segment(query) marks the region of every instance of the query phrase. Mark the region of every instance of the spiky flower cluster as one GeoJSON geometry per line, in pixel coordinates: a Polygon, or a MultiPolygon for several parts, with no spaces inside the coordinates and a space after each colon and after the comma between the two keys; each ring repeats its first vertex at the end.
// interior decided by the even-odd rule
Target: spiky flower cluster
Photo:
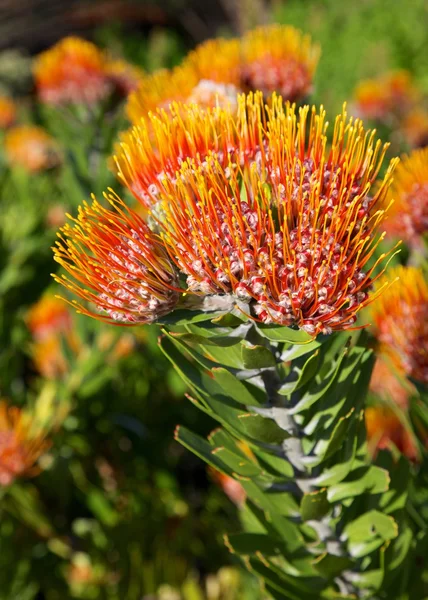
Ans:
{"type": "Polygon", "coordinates": [[[391,197],[395,199],[393,206],[385,225],[387,233],[392,236],[404,238],[411,246],[419,242],[420,236],[428,231],[428,148],[414,151],[402,161],[396,172],[391,190],[391,197]]]}
{"type": "Polygon", "coordinates": [[[26,475],[31,475],[36,473],[35,463],[40,456],[47,448],[47,444],[42,435],[31,433],[31,421],[30,417],[17,407],[9,406],[7,402],[3,400],[0,403],[0,486],[8,486],[17,478],[26,475]]]}
{"type": "Polygon", "coordinates": [[[64,275],[59,281],[72,292],[95,305],[96,309],[107,314],[103,317],[79,304],[79,312],[118,323],[147,323],[173,310],[178,299],[176,274],[173,269],[162,245],[143,220],[134,212],[126,208],[118,198],[109,195],[108,199],[115,210],[107,210],[94,199],[91,206],[85,203],[80,209],[73,228],[66,223],[55,249],[55,258],[72,276],[73,280],[64,275]]]}
{"type": "MultiPolygon", "coordinates": [[[[373,303],[372,308],[373,325],[380,344],[381,353],[390,358],[396,365],[399,370],[403,370],[408,376],[422,383],[428,383],[428,285],[421,270],[414,267],[398,267],[390,271],[390,278],[395,277],[399,280],[392,285],[388,293],[381,296],[373,303]]],[[[379,281],[380,286],[384,285],[379,281]]]]}
{"type": "Polygon", "coordinates": [[[95,45],[85,40],[75,37],[67,37],[37,57],[34,64],[34,74],[37,92],[41,101],[48,104],[59,105],[81,103],[87,105],[91,105],[100,101],[113,91],[121,92],[125,95],[132,89],[136,87],[141,74],[136,68],[121,61],[114,61],[95,45]]]}
{"type": "Polygon", "coordinates": [[[163,180],[167,178],[174,183],[177,179],[177,173],[183,163],[191,157],[203,164],[209,156],[214,156],[226,168],[230,160],[234,160],[239,164],[262,157],[260,150],[264,143],[263,132],[266,125],[264,110],[260,101],[247,106],[242,101],[236,111],[229,106],[223,109],[218,107],[207,111],[198,106],[191,106],[175,103],[171,104],[169,111],[162,111],[135,126],[121,136],[121,143],[117,146],[114,161],[118,178],[134,195],[142,204],[151,209],[158,204],[161,198],[160,192],[163,180]]]}
{"type": "Polygon", "coordinates": [[[60,155],[57,143],[43,128],[31,125],[20,125],[12,128],[7,131],[4,138],[4,148],[7,159],[11,166],[18,165],[31,172],[41,171],[56,166],[60,161],[60,155]]]}
{"type": "Polygon", "coordinates": [[[189,55],[181,65],[170,72],[166,70],[144,77],[137,91],[129,96],[127,108],[128,117],[134,124],[138,124],[141,118],[146,118],[149,112],[161,108],[168,109],[172,102],[194,102],[206,107],[223,106],[229,105],[236,106],[238,92],[260,90],[267,95],[276,92],[289,101],[302,100],[311,90],[313,77],[319,56],[319,47],[299,31],[289,26],[272,25],[259,28],[246,34],[240,39],[227,40],[223,39],[209,40],[198,47],[189,55]]]}
{"type": "Polygon", "coordinates": [[[130,323],[151,320],[172,309],[178,298],[178,280],[186,293],[201,296],[226,296],[246,313],[263,322],[297,326],[314,335],[354,326],[358,311],[368,303],[374,270],[384,255],[369,267],[369,262],[381,238],[374,235],[384,215],[385,198],[395,160],[391,164],[383,179],[372,192],[386,149],[358,121],[348,120],[345,113],[336,118],[330,150],[327,146],[325,111],[304,107],[296,114],[294,106],[284,106],[280,97],[273,96],[268,108],[259,94],[240,97],[237,113],[231,108],[208,110],[195,106],[178,106],[172,111],[153,115],[133,132],[134,155],[125,144],[121,160],[127,164],[128,174],[123,176],[124,181],[148,209],[153,234],[142,219],[115,201],[120,214],[108,213],[97,204],[82,208],[74,228],[66,226],[55,255],[81,285],[66,280],[67,287],[106,311],[110,319],[130,323]],[[79,285],[90,286],[95,293],[88,291],[79,285]]]}

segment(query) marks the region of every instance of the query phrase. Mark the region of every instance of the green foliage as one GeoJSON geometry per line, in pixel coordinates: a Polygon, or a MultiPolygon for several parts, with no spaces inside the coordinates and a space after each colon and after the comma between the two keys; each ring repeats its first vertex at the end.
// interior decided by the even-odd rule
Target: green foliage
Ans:
{"type": "Polygon", "coordinates": [[[425,58],[428,52],[428,42],[426,34],[426,23],[428,12],[426,0],[415,0],[405,6],[398,0],[375,0],[353,3],[330,0],[288,0],[283,3],[279,3],[275,12],[275,20],[282,23],[292,24],[310,34],[321,44],[322,55],[315,78],[313,102],[322,104],[333,113],[340,111],[342,103],[352,99],[353,89],[359,80],[379,75],[390,69],[404,68],[410,70],[420,82],[423,90],[428,91],[428,80],[425,67],[425,58]]]}
{"type": "MultiPolygon", "coordinates": [[[[244,532],[227,535],[226,543],[232,553],[240,556],[251,571],[259,575],[272,598],[395,598],[396,571],[419,554],[418,546],[426,536],[413,522],[408,496],[409,463],[403,458],[396,465],[384,456],[378,467],[367,454],[363,409],[373,363],[372,351],[367,348],[368,336],[362,335],[351,340],[342,335],[318,341],[314,353],[313,342],[305,345],[305,335],[299,340],[298,332],[284,328],[280,342],[278,328],[247,323],[234,327],[211,327],[204,330],[210,342],[201,343],[196,333],[200,326],[192,323],[165,329],[159,345],[194,393],[193,403],[220,423],[221,427],[205,440],[181,425],[176,431],[176,439],[215,469],[240,483],[247,498],[242,514],[244,532]],[[225,334],[235,341],[235,346],[224,345],[225,334]],[[217,339],[219,343],[214,361],[210,352],[217,339]],[[298,348],[303,353],[293,357],[293,351],[298,348]],[[249,450],[243,451],[243,442],[249,450]]],[[[421,597],[423,585],[414,597],[421,597]]]]}

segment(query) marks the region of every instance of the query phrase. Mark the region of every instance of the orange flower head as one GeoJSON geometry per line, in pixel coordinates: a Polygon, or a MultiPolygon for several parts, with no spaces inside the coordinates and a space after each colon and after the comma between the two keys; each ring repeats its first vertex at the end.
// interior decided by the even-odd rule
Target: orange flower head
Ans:
{"type": "Polygon", "coordinates": [[[331,149],[327,150],[325,111],[303,107],[297,114],[293,105],[284,107],[280,98],[274,95],[265,124],[262,95],[240,97],[240,109],[236,118],[236,130],[245,132],[251,140],[255,131],[258,151],[255,160],[241,160],[240,153],[229,154],[229,163],[214,153],[203,162],[186,160],[176,178],[165,177],[157,189],[164,217],[158,221],[162,237],[172,260],[186,277],[188,291],[202,295],[228,295],[249,305],[247,310],[263,322],[297,326],[314,335],[348,328],[354,325],[358,311],[368,304],[375,266],[368,268],[367,264],[382,237],[375,234],[384,216],[383,204],[395,162],[391,163],[382,182],[373,190],[386,148],[374,140],[374,133],[365,132],[360,121],[347,120],[345,112],[336,119],[331,149]],[[255,126],[246,126],[249,115],[256,120],[255,126]]]}
{"type": "Polygon", "coordinates": [[[31,172],[36,172],[48,169],[57,165],[60,161],[60,154],[55,140],[41,127],[30,125],[23,125],[13,127],[6,132],[4,140],[4,147],[6,156],[11,166],[20,166],[31,172]]]}
{"type": "MultiPolygon", "coordinates": [[[[421,270],[414,267],[400,267],[390,270],[389,277],[398,279],[390,288],[388,294],[383,294],[373,304],[371,309],[375,332],[380,345],[380,351],[391,359],[398,369],[402,370],[410,377],[422,383],[428,383],[428,285],[421,270]]],[[[381,280],[379,286],[384,285],[381,280]]]]}
{"type": "Polygon", "coordinates": [[[170,70],[161,70],[151,74],[143,75],[137,89],[129,95],[126,106],[127,115],[131,123],[138,125],[142,119],[146,119],[150,112],[156,112],[157,109],[164,109],[168,111],[170,104],[176,101],[181,102],[185,102],[199,82],[195,71],[191,65],[183,65],[170,70]]]}
{"type": "Polygon", "coordinates": [[[4,129],[10,126],[15,122],[16,116],[16,106],[12,99],[4,96],[0,96],[0,129],[4,129]]]}
{"type": "Polygon", "coordinates": [[[229,39],[218,38],[208,40],[199,45],[189,54],[185,60],[185,64],[191,65],[196,73],[198,81],[206,80],[214,83],[230,85],[240,88],[240,71],[241,55],[240,40],[235,38],[229,39]]]}
{"type": "Polygon", "coordinates": [[[91,206],[86,203],[80,208],[77,219],[70,218],[74,225],[67,224],[63,227],[54,251],[56,261],[66,269],[72,278],[65,275],[54,278],[69,290],[84,300],[93,304],[96,312],[76,302],[79,312],[99,319],[122,324],[148,323],[171,311],[178,301],[178,297],[176,273],[156,235],[151,232],[145,222],[133,211],[127,208],[119,198],[109,195],[108,199],[114,210],[106,209],[94,199],[91,206]]]}
{"type": "Polygon", "coordinates": [[[410,433],[406,428],[402,421],[394,410],[385,405],[377,405],[366,408],[365,413],[365,419],[369,451],[375,456],[378,450],[389,449],[394,446],[403,454],[408,458],[413,461],[417,459],[417,449],[410,433]]]}
{"type": "Polygon", "coordinates": [[[411,245],[418,244],[421,236],[428,231],[428,147],[414,151],[402,161],[396,172],[389,196],[395,200],[385,225],[386,231],[392,237],[400,237],[405,240],[411,245]]]}
{"type": "Polygon", "coordinates": [[[312,43],[310,37],[290,26],[272,25],[258,28],[249,32],[243,37],[241,47],[241,86],[248,91],[260,90],[267,96],[274,92],[282,96],[285,100],[296,101],[301,100],[310,93],[314,74],[319,59],[320,51],[319,46],[312,43]]]}
{"type": "Polygon", "coordinates": [[[355,90],[356,108],[359,116],[369,119],[384,121],[394,115],[404,113],[417,98],[418,95],[410,74],[405,69],[388,73],[377,78],[364,80],[359,83],[355,90]]]}
{"type": "Polygon", "coordinates": [[[245,104],[241,102],[240,113],[237,120],[237,110],[231,106],[222,108],[206,109],[197,105],[187,106],[175,103],[171,104],[169,111],[159,111],[157,115],[152,114],[122,135],[120,145],[117,146],[114,161],[118,178],[147,209],[156,206],[160,199],[161,182],[166,176],[172,181],[176,181],[176,173],[182,163],[188,159],[196,160],[203,164],[208,155],[216,155],[219,161],[226,167],[230,157],[234,157],[240,162],[255,158],[263,142],[260,128],[263,123],[263,107],[259,104],[252,104],[247,110],[245,104]]]}
{"type": "Polygon", "coordinates": [[[72,318],[69,310],[63,301],[50,294],[46,294],[28,311],[26,320],[33,339],[33,346],[32,357],[35,367],[40,374],[47,378],[55,378],[64,375],[67,371],[67,363],[61,347],[61,336],[65,339],[70,347],[77,352],[79,348],[79,343],[73,328],[72,318]]]}
{"type": "Polygon", "coordinates": [[[419,108],[411,111],[404,119],[401,127],[403,135],[408,144],[413,148],[422,148],[428,145],[428,111],[419,108]]]}
{"type": "Polygon", "coordinates": [[[413,386],[405,378],[405,373],[397,368],[397,364],[389,364],[386,357],[379,356],[375,363],[370,383],[370,391],[384,401],[392,401],[398,406],[404,409],[408,407],[409,398],[414,392],[413,386]]]}
{"type": "Polygon", "coordinates": [[[66,332],[72,330],[72,321],[70,313],[66,305],[61,300],[50,294],[45,294],[37,303],[32,306],[27,315],[27,325],[32,334],[33,338],[37,341],[41,341],[52,335],[59,331],[66,332]]]}
{"type": "Polygon", "coordinates": [[[128,96],[133,91],[137,89],[140,81],[144,75],[143,70],[138,67],[123,60],[114,60],[112,59],[107,61],[106,66],[106,71],[108,76],[118,93],[124,96],[128,96]]]}
{"type": "Polygon", "coordinates": [[[96,103],[106,96],[112,90],[106,66],[106,60],[102,51],[93,44],[85,40],[75,37],[66,37],[51,48],[39,55],[36,59],[34,65],[34,75],[38,95],[42,102],[56,105],[74,103],[81,103],[89,105],[96,103]]]}
{"type": "Polygon", "coordinates": [[[40,456],[46,449],[48,445],[41,434],[36,434],[32,431],[30,415],[26,414],[20,409],[16,407],[9,406],[3,399],[0,403],[0,486],[8,486],[16,479],[20,477],[33,475],[37,473],[36,462],[40,456]]]}

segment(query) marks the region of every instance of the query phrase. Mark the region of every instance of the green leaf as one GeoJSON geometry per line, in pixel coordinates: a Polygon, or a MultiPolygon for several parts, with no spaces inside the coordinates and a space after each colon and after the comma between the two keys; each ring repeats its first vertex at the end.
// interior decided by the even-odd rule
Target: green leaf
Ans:
{"type": "Polygon", "coordinates": [[[238,416],[244,430],[249,437],[259,442],[273,445],[280,444],[289,437],[289,434],[278,426],[273,420],[251,413],[248,413],[238,416]]]}
{"type": "Polygon", "coordinates": [[[224,447],[212,449],[213,455],[219,458],[235,474],[241,477],[250,477],[254,479],[263,475],[261,468],[256,463],[249,460],[248,458],[240,456],[224,447]]]}
{"type": "Polygon", "coordinates": [[[304,494],[300,506],[302,521],[319,520],[328,513],[331,507],[327,498],[326,490],[318,490],[320,491],[311,492],[304,494]]]}
{"type": "Polygon", "coordinates": [[[346,416],[339,418],[335,424],[329,439],[325,440],[321,439],[315,446],[313,453],[316,455],[317,459],[310,462],[311,466],[316,466],[330,457],[340,448],[347,434],[349,426],[349,421],[354,413],[354,409],[352,409],[346,416]]]}
{"type": "Polygon", "coordinates": [[[328,374],[319,381],[313,382],[315,385],[311,385],[294,407],[289,410],[292,415],[297,414],[307,410],[321,398],[326,394],[329,389],[333,384],[339,375],[342,364],[346,357],[349,350],[345,349],[337,360],[333,364],[328,374]]]}
{"type": "Polygon", "coordinates": [[[307,344],[314,341],[314,338],[302,330],[295,330],[285,326],[263,325],[258,324],[257,328],[262,335],[271,341],[282,342],[290,344],[307,344]]]}
{"type": "Polygon", "coordinates": [[[230,395],[236,401],[246,406],[259,406],[265,404],[267,400],[266,396],[263,391],[250,384],[240,380],[228,370],[221,367],[213,368],[211,372],[215,381],[216,381],[226,394],[230,395]]]}
{"type": "Polygon", "coordinates": [[[259,488],[259,486],[250,480],[241,480],[241,484],[245,491],[249,500],[255,504],[254,510],[258,520],[271,535],[279,536],[285,545],[287,553],[293,553],[300,549],[304,546],[304,541],[298,527],[295,523],[281,515],[267,493],[259,488]],[[257,507],[262,511],[257,511],[257,507]]]}
{"type": "Polygon", "coordinates": [[[348,550],[351,556],[357,558],[365,556],[381,546],[387,541],[395,538],[398,534],[398,528],[394,519],[375,510],[371,510],[357,518],[344,528],[343,535],[347,542],[348,550]]]}
{"type": "Polygon", "coordinates": [[[203,336],[191,333],[177,333],[171,332],[171,336],[175,339],[182,342],[186,344],[207,345],[212,345],[222,347],[229,347],[235,345],[239,345],[240,340],[236,338],[223,336],[203,336]]]}
{"type": "Polygon", "coordinates": [[[183,309],[178,309],[159,319],[157,322],[162,325],[185,325],[195,323],[201,323],[207,321],[211,321],[225,316],[224,311],[218,311],[208,312],[195,310],[195,311],[183,309]]]}
{"type": "Polygon", "coordinates": [[[214,468],[231,477],[232,473],[220,459],[214,455],[212,446],[205,440],[199,436],[193,433],[183,426],[177,426],[173,437],[186,448],[198,456],[207,463],[214,468]]]}
{"type": "Polygon", "coordinates": [[[351,568],[353,564],[352,560],[349,557],[333,555],[325,553],[315,559],[312,564],[321,575],[327,579],[332,579],[339,575],[344,571],[351,568]]]}
{"type": "Polygon", "coordinates": [[[286,382],[282,384],[278,391],[278,395],[290,395],[307,383],[314,377],[317,372],[320,360],[320,353],[316,350],[304,363],[302,367],[297,362],[292,364],[291,371],[286,382]]]}
{"type": "Polygon", "coordinates": [[[246,321],[246,317],[242,316],[242,318],[234,314],[230,313],[226,313],[211,319],[212,323],[213,323],[221,327],[229,327],[233,328],[237,327],[246,321]]]}
{"type": "Polygon", "coordinates": [[[162,351],[171,362],[186,384],[193,388],[195,392],[199,392],[199,396],[203,399],[205,393],[216,393],[222,390],[220,389],[214,381],[205,374],[200,372],[194,365],[189,362],[185,357],[177,348],[170,338],[165,336],[160,339],[159,344],[162,351]]]}
{"type": "Polygon", "coordinates": [[[241,556],[262,554],[266,556],[272,556],[281,555],[285,550],[283,545],[279,539],[276,539],[272,536],[259,533],[242,533],[224,536],[226,545],[231,552],[241,556]]]}
{"type": "Polygon", "coordinates": [[[294,477],[294,471],[292,466],[288,460],[284,457],[273,454],[263,451],[259,448],[255,448],[254,451],[257,457],[260,464],[264,469],[272,474],[272,475],[284,477],[290,479],[294,477]]]}
{"type": "Polygon", "coordinates": [[[338,484],[329,487],[327,494],[329,502],[337,502],[351,497],[355,497],[364,493],[379,494],[387,491],[389,486],[390,478],[388,471],[376,466],[364,466],[353,470],[351,474],[345,480],[338,484]]]}
{"type": "Polygon", "coordinates": [[[276,363],[275,358],[268,348],[262,346],[254,345],[243,345],[241,350],[243,363],[246,369],[259,369],[273,367],[277,364],[276,363]]]}

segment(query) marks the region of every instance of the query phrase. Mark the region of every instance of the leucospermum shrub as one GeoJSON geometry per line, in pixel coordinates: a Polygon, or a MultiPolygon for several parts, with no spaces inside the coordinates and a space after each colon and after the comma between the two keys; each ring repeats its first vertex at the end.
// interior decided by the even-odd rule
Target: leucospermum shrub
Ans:
{"type": "Polygon", "coordinates": [[[415,475],[424,450],[409,422],[402,431],[398,414],[367,413],[367,440],[364,409],[374,361],[373,340],[361,329],[370,322],[365,307],[392,294],[395,276],[379,279],[393,251],[382,251],[383,223],[389,204],[388,192],[397,160],[385,161],[386,147],[357,119],[348,118],[345,111],[328,126],[323,108],[295,107],[264,90],[212,108],[173,101],[143,119],[124,135],[115,155],[118,176],[142,205],[137,211],[111,192],[82,206],[76,218],[63,227],[53,253],[65,272],[55,278],[79,300],[65,296],[80,312],[105,321],[127,326],[157,322],[163,327],[159,345],[191,390],[190,402],[220,423],[206,440],[179,426],[175,438],[209,464],[229,491],[231,478],[238,483],[231,494],[240,507],[242,531],[226,535],[226,543],[264,583],[265,593],[276,599],[423,597],[425,583],[416,573],[426,536],[409,507],[424,501],[410,498],[409,478],[415,475]]]}

